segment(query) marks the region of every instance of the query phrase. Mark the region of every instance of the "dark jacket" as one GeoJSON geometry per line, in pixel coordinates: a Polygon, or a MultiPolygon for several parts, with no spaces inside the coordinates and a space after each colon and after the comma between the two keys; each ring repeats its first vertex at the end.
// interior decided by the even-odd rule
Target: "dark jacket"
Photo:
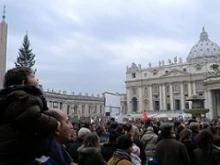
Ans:
{"type": "Polygon", "coordinates": [[[20,86],[15,86],[8,88],[6,88],[0,91],[0,105],[1,109],[0,114],[0,164],[10,165],[17,164],[22,165],[38,156],[42,154],[38,146],[42,139],[53,133],[57,127],[57,119],[48,116],[43,112],[47,110],[46,101],[43,96],[41,90],[33,86],[27,85],[22,85],[20,86]]]}
{"type": "Polygon", "coordinates": [[[220,147],[219,149],[216,145],[216,147],[213,147],[213,148],[209,155],[204,154],[204,151],[202,149],[198,148],[197,148],[193,151],[195,158],[195,163],[196,161],[195,165],[219,165],[220,163],[220,147]]]}
{"type": "Polygon", "coordinates": [[[78,150],[78,164],[81,165],[105,165],[106,163],[102,157],[101,153],[100,155],[100,150],[98,148],[94,147],[85,147],[82,145],[78,150]]]}
{"type": "Polygon", "coordinates": [[[113,155],[113,154],[116,150],[117,149],[116,144],[108,143],[107,144],[103,144],[102,148],[101,149],[101,154],[106,162],[108,162],[113,155]]]}
{"type": "Polygon", "coordinates": [[[162,140],[157,144],[155,156],[156,159],[160,165],[189,165],[190,163],[189,156],[185,147],[184,144],[181,143],[170,137],[171,138],[166,138],[162,140]]]}
{"type": "Polygon", "coordinates": [[[72,143],[67,146],[67,150],[70,155],[73,159],[75,163],[78,163],[78,149],[83,143],[83,139],[79,138],[77,138],[77,140],[73,143],[72,143]]]}
{"type": "Polygon", "coordinates": [[[195,148],[196,150],[196,145],[191,141],[183,141],[185,142],[180,142],[184,144],[188,152],[190,160],[190,165],[195,165],[195,160],[193,152],[195,148]]]}

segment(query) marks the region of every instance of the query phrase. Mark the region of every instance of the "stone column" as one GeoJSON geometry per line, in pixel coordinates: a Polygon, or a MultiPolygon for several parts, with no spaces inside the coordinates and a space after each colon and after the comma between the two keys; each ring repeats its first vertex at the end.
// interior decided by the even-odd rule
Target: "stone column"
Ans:
{"type": "Polygon", "coordinates": [[[131,104],[132,106],[131,101],[131,88],[127,88],[126,91],[127,89],[127,113],[131,113],[132,109],[132,108],[131,104]]]}
{"type": "Polygon", "coordinates": [[[210,94],[211,98],[210,96],[211,99],[210,100],[212,104],[211,103],[212,106],[210,108],[211,114],[211,118],[215,118],[216,116],[215,117],[216,113],[215,111],[217,106],[217,100],[218,102],[216,95],[216,93],[215,92],[211,92],[210,90],[210,94]]]}
{"type": "Polygon", "coordinates": [[[143,91],[142,93],[143,89],[142,91],[142,86],[138,88],[138,110],[136,111],[140,112],[138,113],[143,112],[144,108],[143,107],[143,91]]]}
{"type": "Polygon", "coordinates": [[[81,117],[82,113],[82,105],[83,104],[79,103],[78,108],[78,113],[81,117]]]}
{"type": "Polygon", "coordinates": [[[208,95],[208,91],[206,91],[208,90],[204,91],[204,96],[205,100],[204,103],[205,109],[208,109],[209,107],[208,95]]]}
{"type": "Polygon", "coordinates": [[[152,89],[152,85],[150,85],[149,88],[149,98],[150,110],[153,110],[153,100],[152,89]]]}
{"type": "Polygon", "coordinates": [[[163,110],[163,97],[162,88],[162,84],[159,84],[159,94],[160,106],[160,110],[163,110]]]}
{"type": "Polygon", "coordinates": [[[170,89],[170,103],[171,111],[174,111],[174,104],[173,95],[173,91],[172,82],[169,87],[170,89]]]}
{"type": "Polygon", "coordinates": [[[197,94],[196,93],[196,85],[194,80],[192,86],[193,84],[193,95],[197,94]]]}
{"type": "MultiPolygon", "coordinates": [[[[191,82],[189,82],[188,85],[188,96],[189,98],[192,94],[191,82]]],[[[189,103],[189,109],[193,108],[192,107],[192,103],[190,101],[189,103]]]]}
{"type": "MultiPolygon", "coordinates": [[[[220,114],[220,102],[219,101],[215,102],[217,103],[216,116],[215,115],[216,119],[220,114]]],[[[217,100],[220,100],[220,97],[219,92],[216,92],[217,98],[217,100]]]]}
{"type": "Polygon", "coordinates": [[[209,113],[207,114],[210,119],[211,117],[211,120],[214,116],[214,111],[213,113],[214,107],[215,106],[211,103],[214,103],[215,100],[213,100],[213,96],[210,90],[208,92],[207,90],[207,95],[208,99],[207,99],[209,103],[209,113]]]}
{"type": "Polygon", "coordinates": [[[185,108],[185,103],[184,94],[183,83],[180,83],[180,89],[181,103],[181,110],[184,110],[185,108]]]}
{"type": "Polygon", "coordinates": [[[163,110],[167,110],[166,103],[166,94],[165,85],[164,83],[162,87],[163,95],[163,110]]]}

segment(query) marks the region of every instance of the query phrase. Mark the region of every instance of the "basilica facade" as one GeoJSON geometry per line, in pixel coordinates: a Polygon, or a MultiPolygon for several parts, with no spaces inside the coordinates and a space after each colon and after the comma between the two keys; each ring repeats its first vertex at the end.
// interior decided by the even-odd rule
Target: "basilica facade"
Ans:
{"type": "Polygon", "coordinates": [[[149,112],[172,112],[181,113],[185,109],[191,109],[191,102],[186,101],[188,97],[195,95],[199,95],[205,98],[203,107],[210,109],[210,110],[206,117],[213,118],[220,116],[220,74],[219,70],[220,60],[220,47],[209,39],[208,34],[203,27],[199,40],[191,49],[185,62],[180,58],[175,57],[173,60],[169,59],[167,64],[163,61],[159,61],[158,67],[152,67],[150,63],[148,67],[144,68],[140,65],[133,63],[131,66],[127,67],[126,76],[126,100],[127,108],[126,113],[141,113],[145,110],[149,112]]]}

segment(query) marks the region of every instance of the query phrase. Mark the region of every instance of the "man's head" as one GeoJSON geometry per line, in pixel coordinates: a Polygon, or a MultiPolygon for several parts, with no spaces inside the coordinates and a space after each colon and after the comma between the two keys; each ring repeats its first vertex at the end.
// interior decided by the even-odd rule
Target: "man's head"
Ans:
{"type": "Polygon", "coordinates": [[[160,126],[161,132],[161,134],[164,138],[172,136],[174,133],[173,124],[171,123],[164,123],[160,126]]]}
{"type": "Polygon", "coordinates": [[[8,87],[14,85],[28,84],[36,86],[40,85],[39,84],[38,80],[35,76],[34,72],[33,71],[30,67],[18,67],[10,69],[6,72],[4,79],[4,87],[8,87]]]}
{"type": "Polygon", "coordinates": [[[71,130],[73,127],[71,122],[70,122],[68,117],[66,113],[61,110],[48,110],[50,111],[45,112],[49,115],[57,119],[60,123],[60,128],[57,129],[55,133],[55,137],[57,141],[58,141],[62,144],[64,144],[68,143],[71,139],[71,130]]]}
{"type": "Polygon", "coordinates": [[[130,136],[131,135],[125,134],[127,135],[123,135],[117,138],[117,148],[119,149],[129,151],[127,152],[131,153],[132,149],[133,142],[130,136]]]}
{"type": "Polygon", "coordinates": [[[83,139],[85,139],[88,134],[92,132],[87,128],[83,127],[78,131],[78,138],[83,139]]]}

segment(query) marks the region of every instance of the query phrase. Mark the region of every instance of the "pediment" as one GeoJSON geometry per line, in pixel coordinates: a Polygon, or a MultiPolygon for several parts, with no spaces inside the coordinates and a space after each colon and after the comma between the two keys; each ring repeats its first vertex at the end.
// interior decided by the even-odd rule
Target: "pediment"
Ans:
{"type": "Polygon", "coordinates": [[[161,77],[171,77],[180,76],[184,76],[189,75],[189,73],[181,70],[175,69],[173,69],[168,72],[162,75],[161,77]]]}

